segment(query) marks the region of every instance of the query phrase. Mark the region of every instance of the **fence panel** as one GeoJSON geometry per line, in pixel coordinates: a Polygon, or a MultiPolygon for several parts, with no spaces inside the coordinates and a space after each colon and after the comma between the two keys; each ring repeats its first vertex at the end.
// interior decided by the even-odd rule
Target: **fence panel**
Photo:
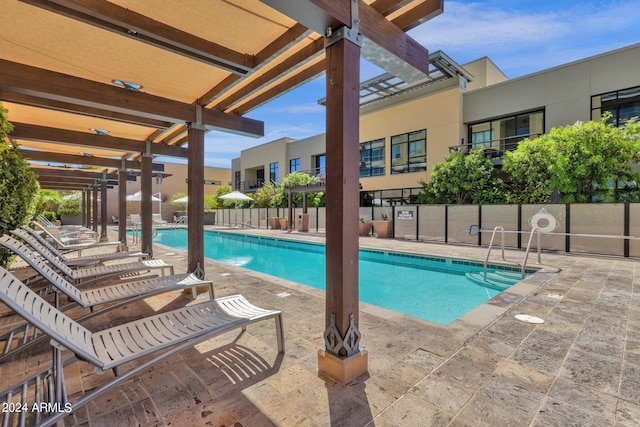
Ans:
{"type": "MultiPolygon", "coordinates": [[[[482,208],[482,229],[487,231],[482,233],[482,244],[487,246],[490,241],[493,229],[498,226],[502,226],[505,231],[504,240],[505,246],[512,247],[518,247],[518,233],[508,233],[507,231],[518,232],[518,205],[484,205],[482,208]]],[[[501,236],[497,234],[495,242],[500,242],[501,236]]]]}
{"type": "MultiPolygon", "coordinates": [[[[566,237],[562,234],[552,234],[554,233],[565,233],[566,227],[566,204],[532,204],[530,205],[522,205],[522,230],[527,232],[523,234],[523,247],[525,247],[529,238],[529,234],[532,229],[531,221],[534,216],[544,209],[554,217],[557,225],[553,233],[549,234],[543,234],[541,238],[541,243],[542,249],[560,251],[565,251],[566,247],[565,241],[566,237]]],[[[537,237],[532,240],[532,248],[537,248],[537,237]]],[[[539,221],[538,225],[543,227],[547,225],[539,221]]]]}
{"type": "Polygon", "coordinates": [[[417,206],[404,205],[403,206],[395,208],[394,217],[393,219],[395,228],[394,231],[395,238],[414,240],[416,239],[417,231],[417,223],[418,221],[417,206]]]}
{"type": "MultiPolygon", "coordinates": [[[[590,234],[606,236],[623,236],[624,232],[624,204],[614,203],[608,204],[572,204],[570,210],[570,230],[571,234],[590,234]]],[[[624,240],[621,238],[570,236],[570,251],[573,253],[588,253],[624,256],[624,240]]]]}
{"type": "Polygon", "coordinates": [[[476,205],[457,205],[448,207],[448,225],[447,229],[448,233],[448,242],[451,243],[477,244],[478,240],[478,235],[470,235],[469,231],[471,226],[479,224],[479,207],[476,205]]]}
{"type": "Polygon", "coordinates": [[[445,217],[446,207],[443,205],[420,205],[418,218],[419,224],[419,240],[425,241],[445,242],[445,217]]]}

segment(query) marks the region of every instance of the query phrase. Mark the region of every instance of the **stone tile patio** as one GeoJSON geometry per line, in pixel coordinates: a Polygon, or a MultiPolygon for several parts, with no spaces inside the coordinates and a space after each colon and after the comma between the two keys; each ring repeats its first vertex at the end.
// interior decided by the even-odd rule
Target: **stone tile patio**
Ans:
{"type": "MultiPolygon", "coordinates": [[[[283,310],[287,353],[279,355],[272,321],[250,325],[245,333],[231,332],[201,344],[152,368],[66,417],[65,425],[99,426],[130,425],[176,426],[450,426],[640,426],[640,308],[639,275],[635,260],[543,253],[543,269],[448,326],[441,326],[362,303],[360,327],[369,356],[369,373],[344,386],[317,374],[316,363],[324,326],[324,293],[315,289],[210,260],[206,261],[207,277],[214,280],[216,296],[242,293],[256,305],[283,310]],[[516,313],[540,317],[545,323],[533,324],[515,319],[516,313]]],[[[141,301],[87,322],[91,330],[190,303],[190,295],[177,292],[141,301]]],[[[483,260],[487,249],[361,237],[361,246],[483,260]]],[[[0,388],[6,388],[27,373],[42,370],[51,357],[45,344],[0,365],[0,388]]],[[[111,374],[96,376],[91,366],[80,361],[66,368],[68,387],[75,395],[111,378],[111,374]]],[[[186,253],[155,244],[155,256],[177,265],[177,273],[186,269],[186,253]]],[[[323,236],[252,229],[254,233],[323,241],[323,236]]],[[[522,252],[507,251],[507,259],[521,260],[522,252]]],[[[6,329],[15,316],[4,316],[0,326],[6,329]]],[[[208,298],[202,291],[197,300],[208,298]]]]}

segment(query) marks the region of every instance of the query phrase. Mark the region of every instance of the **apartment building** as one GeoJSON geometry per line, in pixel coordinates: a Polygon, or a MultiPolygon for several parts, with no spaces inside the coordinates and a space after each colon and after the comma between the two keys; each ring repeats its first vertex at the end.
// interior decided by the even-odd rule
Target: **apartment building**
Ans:
{"type": "MultiPolygon", "coordinates": [[[[452,149],[482,148],[499,168],[504,151],[513,150],[521,140],[538,136],[556,127],[599,118],[603,112],[610,111],[617,126],[640,113],[640,43],[510,80],[489,58],[484,57],[461,66],[441,51],[432,53],[430,59],[432,70],[428,78],[411,86],[389,74],[384,74],[361,84],[360,133],[360,164],[361,204],[412,204],[421,188],[420,181],[429,179],[433,167],[452,149]]],[[[290,172],[303,171],[322,176],[328,167],[325,156],[325,135],[321,134],[298,140],[283,138],[242,151],[241,156],[232,161],[232,179],[234,188],[247,192],[255,191],[266,182],[278,182],[290,172]]]]}

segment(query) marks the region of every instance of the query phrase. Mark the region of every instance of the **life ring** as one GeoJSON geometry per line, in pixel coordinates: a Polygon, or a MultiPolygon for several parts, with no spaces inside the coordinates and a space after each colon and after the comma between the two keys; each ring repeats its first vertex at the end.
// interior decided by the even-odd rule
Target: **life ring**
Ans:
{"type": "Polygon", "coordinates": [[[544,209],[532,216],[529,222],[532,227],[540,229],[540,233],[549,233],[555,230],[557,223],[555,217],[544,209]],[[543,227],[539,225],[539,221],[543,221],[547,223],[547,225],[543,227]]]}

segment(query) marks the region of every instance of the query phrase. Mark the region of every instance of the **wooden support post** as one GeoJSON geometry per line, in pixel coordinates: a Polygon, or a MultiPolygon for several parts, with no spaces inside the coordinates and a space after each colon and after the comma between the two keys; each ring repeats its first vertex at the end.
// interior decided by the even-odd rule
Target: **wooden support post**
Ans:
{"type": "Polygon", "coordinates": [[[359,314],[358,265],[359,167],[359,80],[360,46],[345,35],[352,30],[341,28],[341,37],[331,40],[326,49],[327,64],[326,151],[327,176],[326,183],[326,295],[325,347],[318,352],[318,367],[320,372],[344,383],[366,372],[368,363],[366,352],[359,348],[360,334],[358,330],[359,314]]]}
{"type": "Polygon", "coordinates": [[[107,230],[107,185],[106,172],[101,180],[100,187],[101,194],[100,203],[101,220],[100,229],[100,241],[108,241],[107,230]]]}
{"type": "Polygon", "coordinates": [[[141,200],[140,204],[141,210],[141,236],[140,241],[141,247],[141,251],[147,252],[151,259],[153,256],[153,246],[152,241],[153,233],[152,214],[153,204],[151,200],[152,194],[152,155],[144,153],[141,159],[141,200]]]}
{"type": "Polygon", "coordinates": [[[92,204],[92,230],[96,232],[97,232],[97,228],[98,206],[98,196],[97,198],[98,191],[98,187],[95,183],[92,188],[92,199],[93,197],[92,204]]]}
{"type": "Polygon", "coordinates": [[[127,179],[127,169],[120,169],[118,172],[118,240],[126,246],[127,241],[126,230],[127,223],[126,218],[127,214],[126,205],[127,179]]]}
{"type": "Polygon", "coordinates": [[[190,125],[188,129],[188,217],[188,271],[195,273],[200,277],[204,277],[204,220],[203,216],[204,208],[204,129],[199,126],[194,125],[190,125]]]}

